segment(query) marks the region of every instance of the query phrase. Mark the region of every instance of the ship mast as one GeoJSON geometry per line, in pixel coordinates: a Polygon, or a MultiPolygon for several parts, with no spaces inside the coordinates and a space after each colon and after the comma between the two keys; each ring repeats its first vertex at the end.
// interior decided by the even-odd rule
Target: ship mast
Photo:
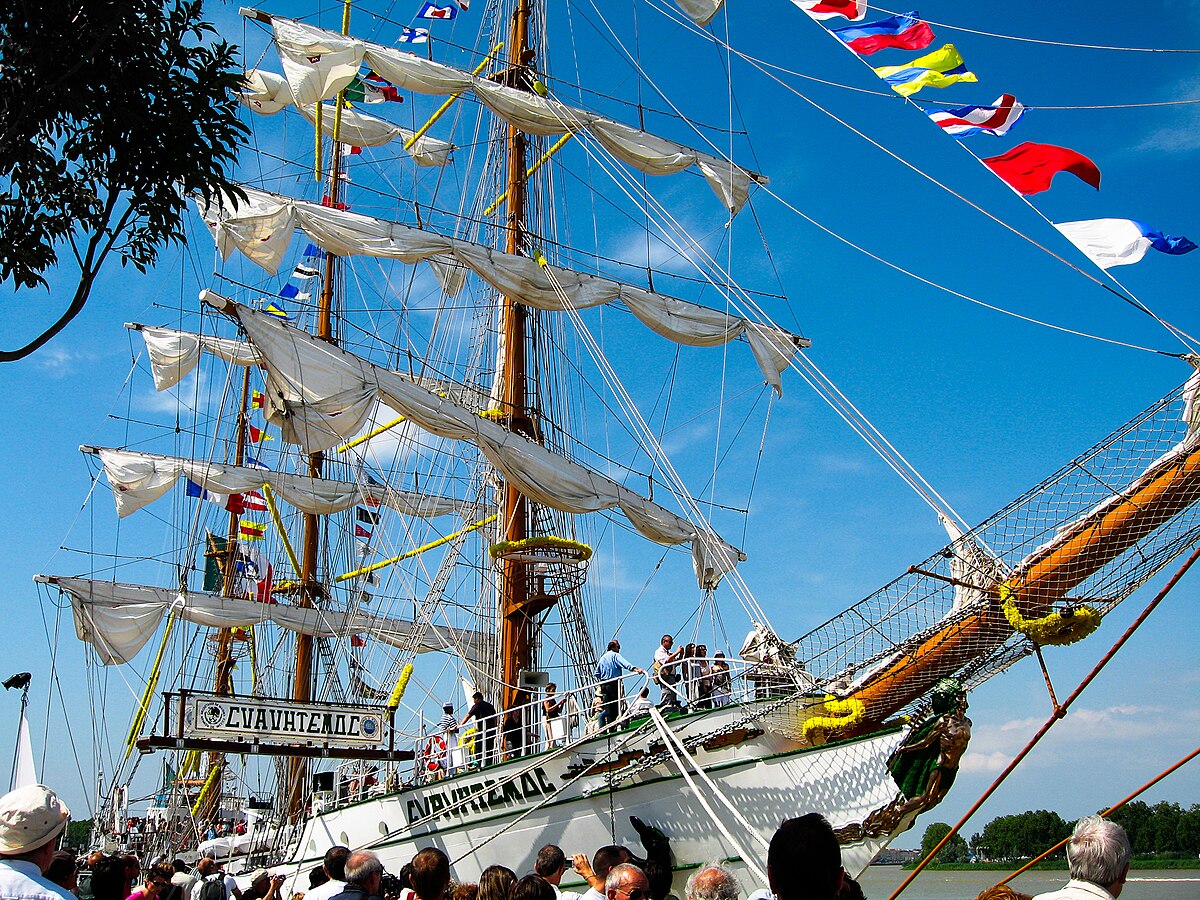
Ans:
{"type": "MultiPolygon", "coordinates": [[[[302,608],[314,608],[317,597],[323,597],[325,592],[318,579],[318,563],[320,547],[320,522],[317,514],[303,513],[303,548],[298,605],[302,608]]],[[[308,758],[296,756],[288,759],[285,809],[290,821],[297,821],[305,814],[309,765],[308,758]]],[[[327,251],[318,303],[315,337],[336,344],[332,328],[332,312],[336,269],[340,258],[327,251]]],[[[298,703],[309,703],[313,698],[314,667],[313,662],[313,636],[299,633],[296,639],[296,655],[292,699],[298,703]]],[[[338,136],[343,95],[339,92],[336,101],[336,116],[329,171],[328,204],[336,209],[340,203],[341,181],[341,147],[338,136]]],[[[309,475],[315,479],[323,476],[324,452],[309,454],[308,463],[309,475]]],[[[342,34],[348,34],[350,6],[348,0],[344,3],[342,34]]]]}
{"type": "MultiPolygon", "coordinates": [[[[506,710],[528,703],[528,693],[519,689],[520,672],[533,666],[533,615],[549,606],[541,601],[532,606],[526,575],[527,564],[517,556],[502,562],[500,595],[501,709],[506,710]]],[[[528,315],[526,308],[510,296],[502,297],[503,374],[501,408],[512,431],[534,438],[535,431],[528,406],[528,377],[526,351],[528,315]]],[[[507,139],[507,213],[505,231],[505,250],[511,254],[520,254],[524,251],[527,193],[527,139],[524,133],[510,124],[507,139]]],[[[505,484],[503,490],[503,537],[508,543],[528,538],[533,511],[527,499],[511,484],[505,484]]],[[[528,45],[531,11],[529,0],[517,0],[512,19],[509,38],[510,62],[509,73],[520,83],[520,74],[532,55],[528,45]]]]}
{"type": "MultiPolygon", "coordinates": [[[[237,552],[240,524],[238,511],[230,510],[227,537],[223,550],[210,549],[221,554],[222,572],[222,594],[227,597],[235,597],[237,585],[237,552]]],[[[232,628],[220,628],[216,636],[214,683],[214,694],[227,695],[232,694],[233,645],[234,637],[232,628]]],[[[226,757],[220,752],[212,752],[209,757],[210,787],[198,817],[203,822],[210,821],[218,816],[221,806],[222,784],[226,757]]],[[[235,464],[244,465],[247,437],[248,413],[247,406],[250,390],[249,367],[244,370],[240,408],[238,412],[235,445],[235,464]]]]}

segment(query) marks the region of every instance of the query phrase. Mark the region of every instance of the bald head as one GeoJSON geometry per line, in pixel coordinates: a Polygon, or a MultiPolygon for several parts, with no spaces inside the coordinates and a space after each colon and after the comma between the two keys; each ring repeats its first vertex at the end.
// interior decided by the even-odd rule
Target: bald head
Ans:
{"type": "Polygon", "coordinates": [[[713,864],[702,867],[688,878],[686,886],[686,900],[738,900],[740,887],[734,874],[723,866],[713,864]]]}

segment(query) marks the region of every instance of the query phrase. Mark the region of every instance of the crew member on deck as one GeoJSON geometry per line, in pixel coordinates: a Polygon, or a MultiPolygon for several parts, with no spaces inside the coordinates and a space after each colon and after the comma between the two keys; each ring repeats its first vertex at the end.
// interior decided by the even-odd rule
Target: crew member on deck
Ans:
{"type": "Polygon", "coordinates": [[[474,718],[478,729],[478,741],[481,748],[480,757],[480,765],[485,766],[495,762],[495,746],[497,733],[498,719],[496,708],[489,702],[485,700],[481,692],[477,691],[472,695],[473,704],[460,724],[464,726],[470,719],[474,718]]]}
{"type": "Polygon", "coordinates": [[[644,675],[645,671],[629,662],[620,654],[621,646],[619,640],[614,639],[609,642],[607,650],[599,659],[595,675],[600,682],[603,706],[599,719],[599,727],[602,729],[616,720],[619,714],[618,698],[619,694],[619,678],[625,670],[644,675]]]}

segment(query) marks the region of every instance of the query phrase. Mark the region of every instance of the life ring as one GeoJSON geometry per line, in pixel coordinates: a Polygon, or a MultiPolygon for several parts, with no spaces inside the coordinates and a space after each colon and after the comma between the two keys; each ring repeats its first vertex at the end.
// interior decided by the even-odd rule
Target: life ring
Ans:
{"type": "Polygon", "coordinates": [[[446,750],[446,743],[443,737],[439,735],[434,735],[428,739],[423,752],[423,757],[427,770],[431,772],[437,771],[442,768],[446,750]]]}

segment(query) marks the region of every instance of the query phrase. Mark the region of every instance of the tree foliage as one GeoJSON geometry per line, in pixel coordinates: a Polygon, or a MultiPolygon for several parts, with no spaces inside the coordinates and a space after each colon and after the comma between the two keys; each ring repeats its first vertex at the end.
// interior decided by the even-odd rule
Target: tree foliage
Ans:
{"type": "MultiPolygon", "coordinates": [[[[967,862],[970,857],[970,851],[966,840],[960,834],[955,834],[938,853],[933,862],[939,864],[944,863],[967,862]]],[[[923,836],[920,850],[922,859],[927,858],[937,845],[951,831],[951,826],[946,823],[931,823],[926,829],[923,836]]]]}
{"type": "Polygon", "coordinates": [[[971,845],[978,855],[992,859],[1024,859],[1038,855],[1070,834],[1073,824],[1064,821],[1058,813],[1045,810],[1040,810],[999,817],[987,823],[982,833],[973,836],[971,845]]]}
{"type": "MultiPolygon", "coordinates": [[[[1135,856],[1195,856],[1200,854],[1200,805],[1193,805],[1185,810],[1178,803],[1160,802],[1152,806],[1140,800],[1134,800],[1112,814],[1109,818],[1123,827],[1128,834],[1135,856]]],[[[987,823],[982,832],[971,836],[970,847],[979,858],[998,860],[1027,859],[1036,856],[1069,836],[1074,827],[1074,822],[1065,821],[1055,812],[1040,810],[999,817],[987,823]]],[[[1060,850],[1055,855],[1061,858],[1065,853],[1060,850]]],[[[939,839],[947,829],[942,829],[939,839]]]]}
{"type": "Polygon", "coordinates": [[[90,818],[82,820],[73,820],[68,823],[65,840],[65,846],[79,853],[88,848],[94,820],[90,818]]]}
{"type": "Polygon", "coordinates": [[[240,82],[233,45],[211,39],[213,28],[201,19],[202,0],[12,0],[0,4],[0,235],[0,283],[11,280],[19,290],[49,285],[45,275],[68,247],[80,280],[66,310],[50,328],[23,348],[0,352],[0,362],[26,357],[64,328],[84,306],[100,268],[111,254],[144,272],[167,243],[182,241],[186,196],[239,193],[226,176],[246,135],[232,91],[240,82]]]}

